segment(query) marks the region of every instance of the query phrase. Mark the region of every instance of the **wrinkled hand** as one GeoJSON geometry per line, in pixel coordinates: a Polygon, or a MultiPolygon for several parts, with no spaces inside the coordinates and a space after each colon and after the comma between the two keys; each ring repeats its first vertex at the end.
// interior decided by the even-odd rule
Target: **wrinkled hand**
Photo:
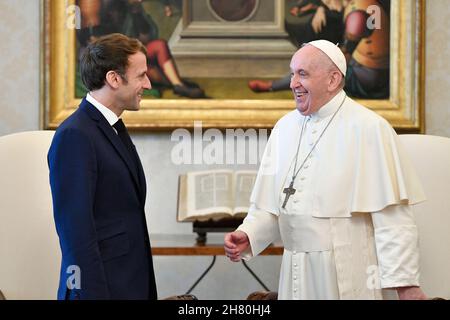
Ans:
{"type": "Polygon", "coordinates": [[[428,298],[427,297],[420,287],[416,287],[414,286],[412,287],[400,287],[396,289],[400,300],[425,300],[428,298]]]}
{"type": "Polygon", "coordinates": [[[237,230],[231,233],[226,233],[224,240],[224,247],[226,255],[230,258],[231,261],[236,262],[241,261],[241,254],[249,247],[250,243],[247,234],[242,231],[237,230]]]}
{"type": "Polygon", "coordinates": [[[299,9],[300,10],[298,6],[295,6],[290,9],[290,14],[293,16],[297,17],[299,13],[299,9]]]}
{"type": "Polygon", "coordinates": [[[318,8],[312,20],[311,25],[315,33],[318,34],[326,24],[326,18],[324,6],[323,8],[322,6],[318,8]]]}

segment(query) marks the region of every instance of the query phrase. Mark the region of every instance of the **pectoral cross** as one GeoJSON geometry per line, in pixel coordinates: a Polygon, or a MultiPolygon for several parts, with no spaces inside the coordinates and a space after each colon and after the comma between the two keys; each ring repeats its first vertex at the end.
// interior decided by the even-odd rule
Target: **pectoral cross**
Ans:
{"type": "Polygon", "coordinates": [[[295,194],[296,190],[297,189],[293,188],[294,180],[295,179],[293,179],[290,184],[288,188],[284,188],[283,193],[285,193],[286,194],[282,207],[284,209],[290,196],[294,194],[295,194]]]}

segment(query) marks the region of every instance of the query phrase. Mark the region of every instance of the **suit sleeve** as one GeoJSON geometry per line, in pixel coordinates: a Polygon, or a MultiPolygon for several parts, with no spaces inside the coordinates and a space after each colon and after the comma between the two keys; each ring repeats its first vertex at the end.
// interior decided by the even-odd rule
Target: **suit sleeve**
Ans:
{"type": "Polygon", "coordinates": [[[91,141],[87,136],[77,129],[66,129],[56,134],[49,151],[48,158],[50,173],[50,183],[52,192],[54,216],[56,227],[59,237],[64,262],[61,272],[62,280],[73,275],[65,271],[71,266],[76,266],[80,269],[79,286],[74,288],[80,299],[106,299],[110,297],[98,244],[93,214],[97,172],[97,167],[95,151],[91,141]]]}

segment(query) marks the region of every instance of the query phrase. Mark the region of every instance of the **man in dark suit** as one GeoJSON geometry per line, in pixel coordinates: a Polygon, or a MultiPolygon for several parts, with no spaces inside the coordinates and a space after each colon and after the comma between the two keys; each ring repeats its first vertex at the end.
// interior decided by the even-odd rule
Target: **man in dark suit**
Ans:
{"type": "Polygon", "coordinates": [[[144,89],[151,89],[151,84],[147,76],[146,48],[138,41],[119,34],[111,34],[100,38],[89,45],[83,53],[80,62],[81,77],[89,92],[75,112],[63,122],[56,132],[48,154],[55,223],[60,242],[62,257],[58,299],[157,299],[157,295],[149,240],[144,209],[146,194],[146,184],[143,169],[135,148],[120,117],[124,110],[138,110],[144,89]]]}

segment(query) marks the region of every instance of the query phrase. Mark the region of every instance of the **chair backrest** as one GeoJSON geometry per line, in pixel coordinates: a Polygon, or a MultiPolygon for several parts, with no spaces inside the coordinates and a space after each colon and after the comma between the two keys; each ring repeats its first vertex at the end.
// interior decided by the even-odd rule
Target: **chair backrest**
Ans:
{"type": "Polygon", "coordinates": [[[450,183],[450,138],[427,135],[400,135],[401,142],[408,153],[422,183],[428,200],[414,206],[414,210],[419,231],[419,236],[421,260],[421,285],[426,294],[431,297],[439,297],[450,299],[450,183]]]}
{"type": "Polygon", "coordinates": [[[57,292],[61,257],[58,240],[54,223],[52,209],[51,192],[49,184],[49,174],[46,157],[54,132],[50,131],[30,131],[0,137],[0,262],[0,289],[7,299],[55,299],[57,292]]]}

